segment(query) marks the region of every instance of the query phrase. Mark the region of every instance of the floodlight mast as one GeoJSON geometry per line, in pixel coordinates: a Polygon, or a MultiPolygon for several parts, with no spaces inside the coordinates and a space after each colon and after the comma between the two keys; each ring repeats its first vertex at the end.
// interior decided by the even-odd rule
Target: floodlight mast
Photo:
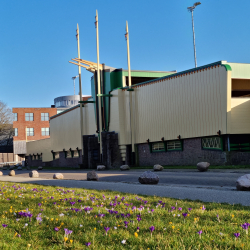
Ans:
{"type": "Polygon", "coordinates": [[[196,54],[195,39],[194,25],[193,12],[196,7],[197,6],[201,4],[200,2],[195,2],[193,6],[187,8],[190,13],[191,11],[192,17],[192,22],[193,38],[194,54],[195,66],[197,69],[197,63],[196,54]]]}
{"type": "Polygon", "coordinates": [[[72,77],[72,78],[74,86],[74,96],[75,94],[75,79],[80,76],[79,75],[72,77]]]}

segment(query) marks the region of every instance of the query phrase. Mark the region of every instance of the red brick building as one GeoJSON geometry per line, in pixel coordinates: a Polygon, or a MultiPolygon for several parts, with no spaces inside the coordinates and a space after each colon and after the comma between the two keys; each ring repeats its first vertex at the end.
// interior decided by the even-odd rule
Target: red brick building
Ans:
{"type": "Polygon", "coordinates": [[[15,131],[15,136],[14,134],[13,140],[14,154],[22,155],[26,154],[26,132],[27,134],[27,141],[31,141],[36,140],[45,139],[50,137],[50,133],[49,128],[50,127],[49,122],[50,117],[57,114],[57,108],[13,108],[12,111],[14,116],[13,127],[15,131]]]}

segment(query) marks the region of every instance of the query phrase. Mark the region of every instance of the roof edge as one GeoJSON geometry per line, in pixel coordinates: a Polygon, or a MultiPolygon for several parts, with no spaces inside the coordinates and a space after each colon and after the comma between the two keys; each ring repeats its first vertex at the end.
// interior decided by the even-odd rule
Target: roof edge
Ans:
{"type": "MultiPolygon", "coordinates": [[[[162,77],[160,77],[156,79],[151,80],[141,83],[136,84],[131,86],[132,88],[138,86],[140,86],[151,83],[158,81],[164,80],[170,78],[176,77],[187,73],[191,73],[196,71],[201,70],[212,67],[217,66],[224,66],[228,72],[228,70],[232,70],[230,66],[226,64],[223,64],[224,61],[218,61],[216,62],[202,66],[183,71],[173,74],[162,77]],[[226,65],[228,66],[225,66],[226,65]]],[[[123,90],[130,88],[127,85],[126,87],[119,88],[123,90]]]]}

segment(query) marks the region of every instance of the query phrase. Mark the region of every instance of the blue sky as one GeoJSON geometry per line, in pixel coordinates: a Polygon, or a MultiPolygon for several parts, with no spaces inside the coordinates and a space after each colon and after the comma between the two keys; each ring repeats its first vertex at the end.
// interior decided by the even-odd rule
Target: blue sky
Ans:
{"type": "MultiPolygon", "coordinates": [[[[147,1],[138,0],[134,1],[96,0],[89,1],[85,0],[28,0],[22,1],[18,0],[0,1],[0,100],[5,102],[10,107],[49,107],[53,102],[55,97],[73,94],[73,82],[70,78],[78,74],[78,67],[67,62],[72,58],[77,57],[76,28],[78,22],[80,31],[81,58],[91,61],[96,62],[96,32],[94,24],[96,8],[99,14],[100,62],[113,67],[127,69],[126,41],[124,37],[126,20],[128,21],[130,34],[131,68],[139,70],[155,70],[162,71],[175,70],[179,72],[194,67],[191,15],[187,10],[187,6],[192,6],[195,1],[187,0],[179,0],[171,1],[167,0],[147,1]]],[[[221,60],[232,62],[250,63],[250,51],[249,47],[250,35],[250,23],[249,18],[250,0],[235,1],[229,0],[201,0],[201,5],[196,8],[194,12],[197,58],[198,66],[221,60]]],[[[83,94],[90,94],[90,79],[92,74],[83,69],[82,74],[82,82],[83,94]]],[[[78,81],[75,88],[78,93],[78,81]]]]}

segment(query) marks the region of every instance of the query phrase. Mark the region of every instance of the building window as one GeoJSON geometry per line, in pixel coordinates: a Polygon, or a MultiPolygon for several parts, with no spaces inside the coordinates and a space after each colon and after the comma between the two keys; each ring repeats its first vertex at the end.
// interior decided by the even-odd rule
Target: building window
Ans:
{"type": "Polygon", "coordinates": [[[174,140],[176,141],[171,141],[159,142],[151,143],[149,144],[150,150],[150,152],[158,152],[175,151],[182,151],[183,149],[183,147],[182,140],[174,140]]]}
{"type": "Polygon", "coordinates": [[[66,154],[66,158],[71,158],[72,156],[71,151],[67,151],[66,154]]]}
{"type": "Polygon", "coordinates": [[[13,136],[18,136],[18,128],[15,128],[14,131],[15,135],[13,136]]]}
{"type": "Polygon", "coordinates": [[[37,160],[42,160],[42,155],[37,154],[37,160]]]}
{"type": "Polygon", "coordinates": [[[155,142],[157,143],[152,143],[152,152],[160,152],[165,151],[165,147],[163,142],[155,142]]]}
{"type": "Polygon", "coordinates": [[[33,113],[25,113],[25,121],[34,121],[33,113]]]}
{"type": "Polygon", "coordinates": [[[49,113],[41,113],[41,121],[49,121],[49,113]]]}
{"type": "Polygon", "coordinates": [[[54,152],[52,153],[53,155],[53,160],[59,159],[59,152],[54,152]]]}
{"type": "Polygon", "coordinates": [[[73,157],[80,157],[80,153],[79,152],[81,151],[78,150],[72,151],[73,153],[73,157]]]}
{"type": "Polygon", "coordinates": [[[209,137],[207,138],[202,138],[202,148],[204,149],[208,149],[223,150],[223,146],[222,139],[221,137],[209,137]]]}
{"type": "Polygon", "coordinates": [[[41,132],[42,136],[49,136],[50,134],[49,128],[41,128],[41,132]]]}
{"type": "Polygon", "coordinates": [[[14,113],[14,121],[18,121],[18,117],[17,113],[14,113]]]}
{"type": "Polygon", "coordinates": [[[177,140],[175,141],[171,141],[167,142],[167,151],[180,150],[182,150],[182,142],[181,140],[177,140]]]}
{"type": "Polygon", "coordinates": [[[26,128],[27,137],[28,136],[34,136],[34,128],[26,128]]]}

